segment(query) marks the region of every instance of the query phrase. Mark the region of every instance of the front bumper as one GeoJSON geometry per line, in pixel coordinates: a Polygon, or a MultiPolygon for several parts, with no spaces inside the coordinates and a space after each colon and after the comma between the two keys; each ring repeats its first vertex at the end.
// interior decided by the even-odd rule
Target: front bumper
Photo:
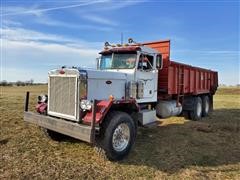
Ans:
{"type": "Polygon", "coordinates": [[[29,112],[28,110],[29,98],[29,92],[27,92],[26,95],[25,103],[24,116],[24,121],[27,122],[37,125],[41,127],[49,129],[69,136],[80,140],[94,144],[95,142],[95,132],[99,129],[95,127],[96,115],[96,100],[94,100],[93,105],[93,111],[92,109],[93,114],[93,118],[91,122],[91,126],[89,125],[80,124],[76,122],[66,120],[45,115],[42,115],[38,113],[29,112]]]}
{"type": "Polygon", "coordinates": [[[72,137],[77,139],[91,143],[93,142],[92,131],[91,126],[79,124],[74,122],[67,121],[62,119],[52,117],[43,115],[37,113],[29,112],[24,112],[24,121],[34,124],[38,125],[38,126],[52,130],[72,137]]]}

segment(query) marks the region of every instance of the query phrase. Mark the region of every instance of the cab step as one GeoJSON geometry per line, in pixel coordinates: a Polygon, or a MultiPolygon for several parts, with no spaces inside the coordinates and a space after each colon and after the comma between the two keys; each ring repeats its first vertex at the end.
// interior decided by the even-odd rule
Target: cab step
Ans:
{"type": "Polygon", "coordinates": [[[145,126],[146,125],[156,122],[157,118],[156,117],[156,110],[152,110],[144,109],[145,110],[141,110],[138,114],[138,120],[141,124],[145,126]]]}

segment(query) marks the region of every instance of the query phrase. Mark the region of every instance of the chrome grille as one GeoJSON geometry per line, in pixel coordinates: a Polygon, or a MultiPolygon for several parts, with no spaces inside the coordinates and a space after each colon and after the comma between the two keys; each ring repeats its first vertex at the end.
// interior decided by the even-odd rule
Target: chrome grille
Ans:
{"type": "Polygon", "coordinates": [[[76,89],[76,82],[77,84],[76,78],[78,77],[69,77],[63,76],[65,77],[57,76],[50,76],[49,79],[49,99],[48,110],[48,114],[66,118],[74,120],[76,120],[76,98],[77,100],[76,94],[77,90],[76,89]]]}

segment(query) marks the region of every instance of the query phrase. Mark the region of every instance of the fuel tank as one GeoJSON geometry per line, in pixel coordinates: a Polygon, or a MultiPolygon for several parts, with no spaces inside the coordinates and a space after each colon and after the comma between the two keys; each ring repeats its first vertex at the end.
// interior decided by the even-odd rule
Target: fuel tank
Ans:
{"type": "Polygon", "coordinates": [[[156,112],[159,117],[163,118],[167,118],[172,116],[176,116],[180,114],[181,114],[182,110],[182,105],[176,106],[176,100],[170,100],[168,101],[158,101],[156,108],[156,112]]]}

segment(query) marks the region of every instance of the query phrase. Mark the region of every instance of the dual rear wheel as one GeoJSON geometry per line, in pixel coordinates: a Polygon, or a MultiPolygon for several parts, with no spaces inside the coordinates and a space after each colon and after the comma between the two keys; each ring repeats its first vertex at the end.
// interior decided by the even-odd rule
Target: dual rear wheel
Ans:
{"type": "Polygon", "coordinates": [[[189,111],[189,117],[190,119],[195,121],[199,120],[203,117],[204,117],[208,116],[210,109],[210,105],[211,107],[209,96],[205,95],[206,96],[199,97],[201,96],[193,97],[193,106],[191,111],[189,111]]]}

